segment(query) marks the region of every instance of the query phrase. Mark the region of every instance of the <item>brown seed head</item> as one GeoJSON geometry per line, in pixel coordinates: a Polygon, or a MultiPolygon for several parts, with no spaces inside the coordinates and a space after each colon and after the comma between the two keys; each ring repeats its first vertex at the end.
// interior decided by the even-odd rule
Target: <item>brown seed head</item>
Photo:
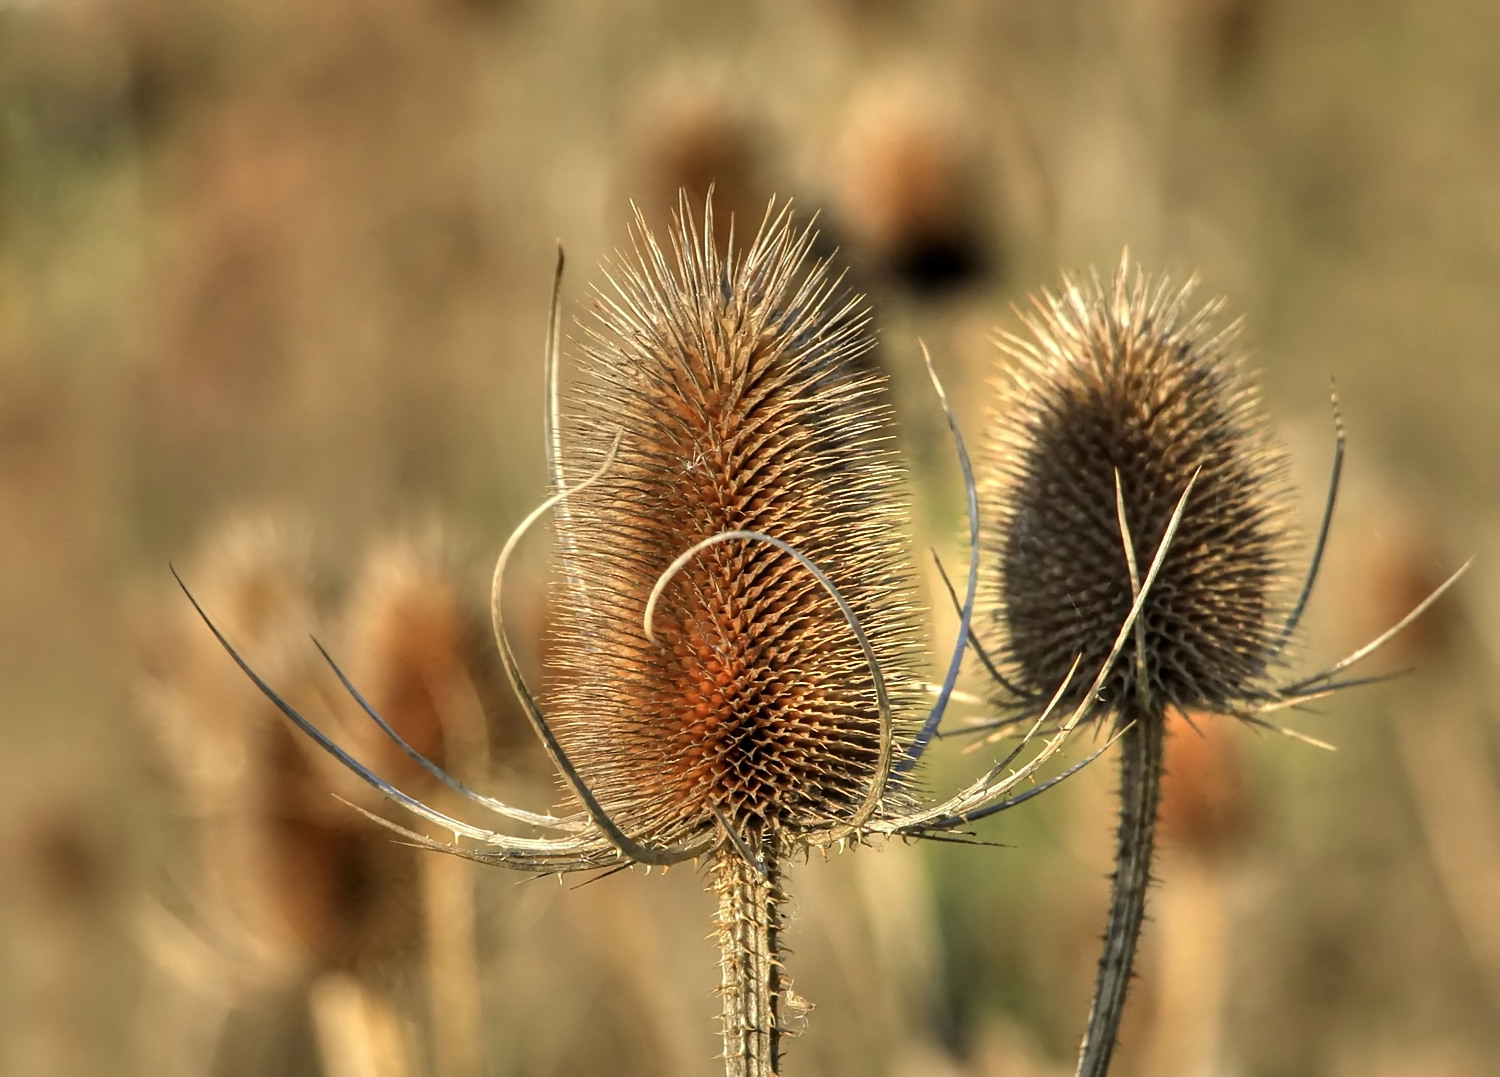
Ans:
{"type": "Polygon", "coordinates": [[[680,208],[665,252],[638,217],[634,262],[618,268],[586,346],[566,473],[571,482],[597,467],[618,434],[618,455],[601,480],[570,499],[558,525],[567,583],[552,662],[560,682],[550,711],[582,776],[625,832],[658,843],[682,841],[715,826],[715,811],[744,836],[792,836],[799,827],[827,826],[856,807],[869,789],[880,752],[874,680],[853,634],[830,597],[792,556],[762,543],[731,539],[703,550],[667,587],[656,610],[654,645],[642,630],[648,593],[674,558],[702,539],[733,528],[758,531],[791,543],[827,573],[856,612],[878,658],[898,712],[911,710],[916,642],[904,501],[883,381],[854,362],[873,344],[864,307],[839,297],[822,264],[806,264],[812,232],[794,229],[786,210],[769,215],[747,249],[719,255],[710,208],[701,232],[680,208]]]}
{"type": "Polygon", "coordinates": [[[1264,677],[1279,652],[1285,611],[1281,591],[1291,551],[1285,453],[1271,438],[1258,397],[1232,347],[1237,327],[1214,328],[1217,302],[1191,315],[1184,310],[1188,295],[1122,264],[1111,286],[1065,281],[1061,296],[1043,295],[1027,323],[1032,338],[1004,337],[1001,347],[1019,364],[1007,373],[999,416],[990,433],[991,466],[985,491],[990,598],[1006,673],[1023,696],[1045,697],[1062,684],[1077,654],[1086,670],[1102,663],[1133,599],[1117,504],[1116,476],[1137,566],[1149,564],[1176,505],[1196,473],[1196,484],[1139,624],[1106,683],[1104,699],[1119,714],[1163,707],[1224,713],[1265,688],[1264,677]]]}

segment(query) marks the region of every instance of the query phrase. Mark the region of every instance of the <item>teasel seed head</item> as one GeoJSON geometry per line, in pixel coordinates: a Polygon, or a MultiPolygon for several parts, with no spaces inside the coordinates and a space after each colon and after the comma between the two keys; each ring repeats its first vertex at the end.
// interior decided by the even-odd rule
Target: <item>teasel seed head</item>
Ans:
{"type": "Polygon", "coordinates": [[[1031,339],[1006,336],[1001,345],[1017,361],[1002,390],[986,476],[990,602],[1000,647],[987,659],[1011,716],[1041,714],[1040,702],[1056,689],[1079,701],[1095,688],[1070,685],[1071,663],[1103,664],[1133,601],[1142,611],[1101,688],[1119,728],[1120,806],[1111,899],[1091,1008],[1077,1070],[1079,1077],[1103,1077],[1110,1066],[1150,883],[1169,715],[1226,714],[1275,730],[1261,715],[1368,681],[1338,676],[1406,627],[1458,579],[1462,568],[1377,639],[1316,674],[1278,686],[1271,676],[1298,624],[1315,581],[1337,493],[1343,453],[1343,429],[1339,423],[1327,503],[1300,592],[1292,594],[1289,468],[1234,348],[1237,327],[1217,328],[1218,303],[1189,314],[1188,293],[1132,270],[1126,258],[1109,287],[1065,280],[1061,295],[1044,294],[1027,322],[1031,339]],[[1148,559],[1160,569],[1154,580],[1139,569],[1148,559]]]}
{"type": "MultiPolygon", "coordinates": [[[[710,207],[701,233],[682,204],[664,250],[637,215],[634,259],[616,267],[588,336],[564,473],[568,483],[597,469],[618,436],[617,454],[598,481],[572,495],[557,523],[566,585],[552,660],[557,687],[549,713],[580,774],[623,831],[657,845],[687,841],[724,823],[752,845],[832,823],[859,807],[876,777],[882,743],[873,673],[848,622],[826,590],[786,551],[761,542],[728,539],[700,551],[667,585],[656,608],[653,643],[643,627],[643,612],[656,580],[684,550],[723,531],[746,530],[771,535],[795,547],[827,574],[855,612],[880,666],[897,714],[914,713],[918,638],[906,530],[907,507],[882,380],[854,362],[873,345],[868,316],[808,254],[814,233],[794,227],[786,209],[771,210],[749,246],[718,252],[710,207]]],[[[898,727],[897,748],[913,731],[898,727]]]]}
{"type": "Polygon", "coordinates": [[[1190,313],[1189,294],[1131,268],[1127,257],[1109,286],[1065,280],[1061,295],[1043,294],[1026,322],[1031,339],[1006,335],[1000,346],[1016,363],[1004,376],[984,488],[989,599],[1003,671],[1019,695],[1044,698],[1061,684],[1077,654],[1088,669],[1102,661],[1132,602],[1134,587],[1123,536],[1128,535],[1136,566],[1149,562],[1182,493],[1194,482],[1180,525],[1136,628],[1107,681],[1103,701],[1121,716],[1171,708],[1222,713],[1263,692],[1282,645],[1292,547],[1286,454],[1272,436],[1255,388],[1246,378],[1235,345],[1238,325],[1217,328],[1218,302],[1190,313]]]}
{"type": "Polygon", "coordinates": [[[1095,277],[1089,286],[1065,279],[1061,296],[1043,294],[1027,323],[1032,339],[1006,336],[1001,345],[1014,358],[991,439],[989,478],[991,597],[1000,643],[1002,702],[1025,714],[1066,680],[1078,655],[1088,667],[1104,661],[1131,604],[1144,591],[1142,613],[1103,686],[1102,697],[1120,727],[1120,807],[1111,900],[1078,1070],[1080,1077],[1103,1077],[1110,1066],[1145,910],[1161,787],[1167,714],[1246,713],[1276,691],[1269,676],[1300,613],[1302,598],[1282,600],[1291,555],[1286,457],[1275,441],[1234,346],[1236,327],[1216,328],[1217,303],[1189,314],[1188,293],[1132,270],[1125,259],[1108,289],[1095,277]],[[1154,581],[1143,580],[1138,566],[1154,558],[1180,505],[1181,519],[1154,581]]]}

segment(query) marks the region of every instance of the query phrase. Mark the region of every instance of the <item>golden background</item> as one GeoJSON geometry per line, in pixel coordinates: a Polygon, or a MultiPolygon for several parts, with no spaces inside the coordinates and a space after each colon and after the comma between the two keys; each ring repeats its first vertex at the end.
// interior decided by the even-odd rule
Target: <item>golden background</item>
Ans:
{"type": "MultiPolygon", "coordinates": [[[[1441,607],[1368,668],[1416,672],[1287,718],[1337,753],[1209,721],[1207,740],[1180,735],[1163,855],[1117,1073],[1457,1077],[1500,1073],[1500,719],[1492,702],[1500,651],[1500,441],[1500,7],[1468,0],[1421,6],[1388,0],[1095,0],[542,3],[538,0],[3,0],[0,15],[0,1072],[18,1074],[698,1074],[717,1068],[711,902],[692,869],[562,886],[407,854],[327,792],[357,795],[303,749],[190,621],[168,561],[233,625],[275,621],[246,651],[328,714],[340,706],[307,661],[314,631],[399,706],[405,689],[433,727],[465,776],[540,809],[553,789],[471,629],[504,535],[543,494],[540,363],[555,242],[566,244],[565,325],[585,316],[598,261],[626,243],[631,199],[660,224],[681,184],[754,224],[771,194],[794,199],[872,298],[916,485],[918,543],[957,563],[961,495],[915,342],[925,339],[977,445],[996,327],[1017,328],[1011,306],[1068,270],[1113,271],[1122,251],[1241,312],[1275,423],[1293,448],[1306,529],[1316,525],[1332,448],[1329,381],[1336,378],[1350,445],[1340,509],[1295,669],[1314,669],[1379,632],[1470,554],[1478,564],[1441,607]]],[[[814,1010],[788,1050],[788,1074],[1067,1075],[1087,1006],[1111,849],[1111,760],[977,832],[1006,847],[895,844],[793,869],[789,973],[814,1010]]],[[[545,541],[528,544],[516,600],[535,652],[545,633],[545,541]]],[[[946,791],[988,759],[950,743],[934,751],[929,787],[946,791]]],[[[938,641],[953,619],[924,566],[938,641]]]]}

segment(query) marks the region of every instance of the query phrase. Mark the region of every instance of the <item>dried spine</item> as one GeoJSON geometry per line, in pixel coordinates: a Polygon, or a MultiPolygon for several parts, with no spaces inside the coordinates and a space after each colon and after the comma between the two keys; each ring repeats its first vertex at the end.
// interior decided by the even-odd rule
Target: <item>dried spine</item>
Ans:
{"type": "Polygon", "coordinates": [[[1188,315],[1185,296],[1122,266],[1111,286],[1066,284],[1062,295],[1042,298],[1028,339],[1006,337],[1002,346],[1018,363],[1009,374],[995,431],[987,499],[990,505],[989,584],[1003,680],[1002,703],[1029,712],[1081,652],[1086,667],[1100,660],[1140,588],[1138,566],[1153,550],[1175,505],[1191,485],[1178,533],[1133,632],[1103,688],[1121,738],[1120,816],[1109,919],[1079,1072],[1094,1077],[1108,1070],[1144,910],[1160,787],[1165,715],[1169,709],[1237,713],[1271,693],[1266,677],[1280,651],[1290,550],[1285,455],[1271,438],[1255,392],[1231,349],[1233,332],[1212,329],[1216,305],[1188,315]]]}

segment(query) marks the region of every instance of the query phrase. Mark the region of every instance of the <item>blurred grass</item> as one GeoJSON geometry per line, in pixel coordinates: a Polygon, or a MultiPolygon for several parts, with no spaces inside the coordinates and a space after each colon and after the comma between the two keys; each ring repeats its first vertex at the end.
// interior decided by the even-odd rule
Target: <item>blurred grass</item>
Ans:
{"type": "MultiPolygon", "coordinates": [[[[1162,874],[1216,880],[1148,929],[1148,965],[1129,1017],[1121,1072],[1164,1072],[1150,949],[1195,917],[1227,922],[1228,943],[1201,963],[1226,981],[1213,1057],[1173,1071],[1233,1074],[1490,1074],[1500,1053],[1500,966],[1475,923],[1500,850],[1485,796],[1500,775],[1491,692],[1500,636],[1496,607],[1500,303],[1500,75],[1494,5],[1197,0],[941,3],[763,0],[726,14],[681,1],[555,5],[509,0],[348,3],[36,0],[0,6],[0,772],[11,806],[0,832],[0,1071],[31,1075],[145,1072],[142,1043],[191,1041],[193,1006],[179,1000],[180,1026],[141,1027],[152,991],[188,995],[141,952],[136,910],[173,880],[187,823],[134,703],[145,628],[176,602],[164,565],[188,562],[228,517],[261,512],[312,521],[334,590],[378,538],[438,517],[470,552],[471,578],[541,491],[539,354],[555,238],[569,248],[568,311],[583,311],[595,262],[624,239],[630,197],[658,220],[678,184],[716,179],[723,202],[751,215],[773,191],[813,211],[876,306],[917,481],[920,540],[951,550],[961,504],[914,344],[927,340],[977,442],[993,325],[1062,269],[1112,266],[1125,244],[1143,264],[1188,274],[1245,314],[1273,413],[1295,449],[1309,523],[1315,519],[1330,445],[1326,386],[1336,376],[1350,438],[1348,485],[1304,653],[1310,665],[1370,637],[1465,555],[1482,560],[1429,630],[1380,664],[1419,672],[1289,721],[1340,746],[1336,755],[1236,729],[1253,823],[1244,843],[1206,866],[1173,858],[1162,874]],[[1420,775],[1479,775],[1440,803],[1420,775]]],[[[895,847],[798,869],[791,975],[817,1009],[791,1051],[791,1072],[1065,1073],[1081,1026],[1106,888],[1109,762],[979,832],[1009,848],[895,847]]],[[[489,1072],[700,1072],[713,1049],[708,904],[691,872],[563,890],[491,872],[476,878],[489,1072]]],[[[214,1071],[244,1072],[278,1023],[248,1004],[214,1071]]],[[[944,790],[980,763],[942,748],[929,785],[944,790]]],[[[303,1030],[282,1054],[316,1073],[303,1030]]],[[[407,986],[410,1020],[425,1021],[419,989],[407,986]]]]}

